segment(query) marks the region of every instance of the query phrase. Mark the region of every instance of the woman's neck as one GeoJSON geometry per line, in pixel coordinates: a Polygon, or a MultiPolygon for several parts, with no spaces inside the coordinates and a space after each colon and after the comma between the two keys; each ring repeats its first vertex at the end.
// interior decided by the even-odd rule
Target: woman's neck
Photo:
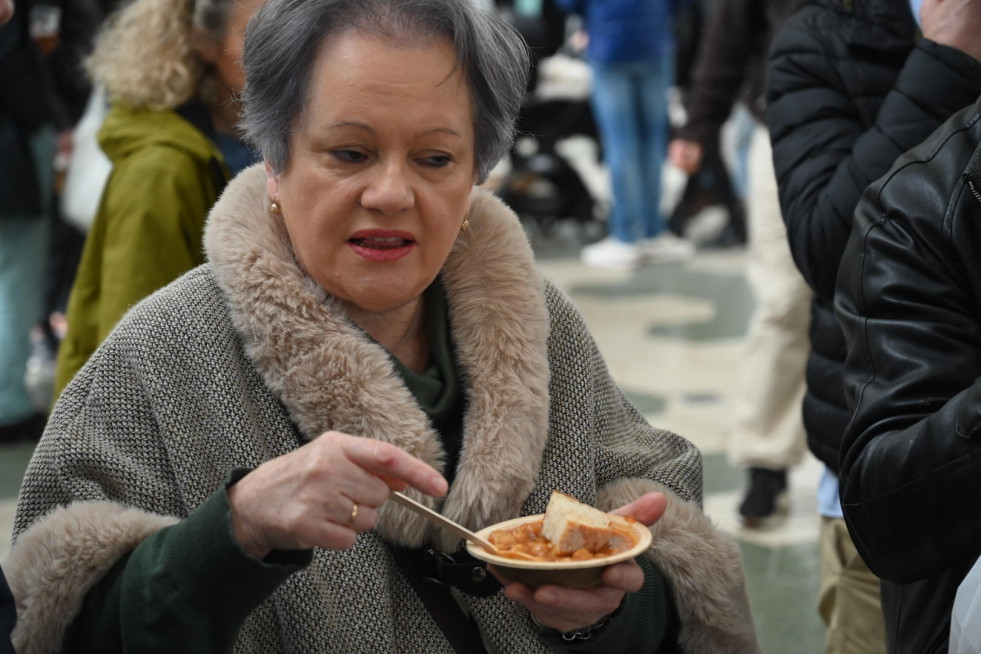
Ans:
{"type": "Polygon", "coordinates": [[[350,318],[377,342],[407,367],[417,372],[423,372],[429,364],[430,354],[429,330],[425,322],[425,305],[423,297],[419,297],[415,302],[388,312],[368,312],[355,307],[348,306],[350,318]]]}

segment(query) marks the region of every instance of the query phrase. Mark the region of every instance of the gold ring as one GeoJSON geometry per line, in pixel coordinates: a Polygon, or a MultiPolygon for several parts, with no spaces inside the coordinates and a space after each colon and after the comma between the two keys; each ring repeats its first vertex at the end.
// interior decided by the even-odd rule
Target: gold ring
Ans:
{"type": "Polygon", "coordinates": [[[356,503],[354,503],[350,516],[346,524],[351,526],[355,521],[357,517],[359,510],[359,505],[356,503]]]}

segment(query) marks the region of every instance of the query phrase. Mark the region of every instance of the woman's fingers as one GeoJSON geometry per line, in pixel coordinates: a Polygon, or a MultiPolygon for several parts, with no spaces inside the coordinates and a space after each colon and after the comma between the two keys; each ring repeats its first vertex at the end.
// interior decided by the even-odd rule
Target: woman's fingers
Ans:
{"type": "Polygon", "coordinates": [[[525,606],[541,624],[562,631],[569,631],[593,624],[618,608],[625,596],[625,591],[604,586],[583,590],[570,589],[558,586],[543,586],[533,591],[521,584],[508,584],[505,588],[505,595],[514,601],[525,606]]]}
{"type": "Polygon", "coordinates": [[[648,527],[652,525],[660,519],[667,507],[667,499],[664,493],[652,492],[644,495],[634,501],[611,512],[613,515],[629,516],[648,527]]]}
{"type": "Polygon", "coordinates": [[[351,547],[358,533],[374,528],[378,517],[377,508],[388,499],[393,487],[411,486],[430,495],[444,495],[447,490],[447,481],[432,467],[391,444],[335,432],[328,432],[293,452],[265,462],[229,489],[233,533],[238,541],[250,554],[261,559],[274,549],[304,549],[314,546],[336,549],[351,547]]]}
{"type": "Polygon", "coordinates": [[[504,585],[505,596],[528,609],[541,624],[562,631],[568,631],[593,624],[618,608],[627,592],[637,592],[643,585],[644,573],[634,560],[611,566],[604,572],[604,584],[588,589],[573,589],[552,585],[546,585],[533,590],[522,584],[506,580],[490,565],[489,569],[504,585]]]}
{"type": "Polygon", "coordinates": [[[415,488],[426,494],[434,496],[444,496],[448,489],[447,481],[440,473],[426,463],[391,444],[375,440],[350,437],[346,442],[343,449],[349,459],[371,473],[377,478],[387,480],[397,480],[415,488]]]}

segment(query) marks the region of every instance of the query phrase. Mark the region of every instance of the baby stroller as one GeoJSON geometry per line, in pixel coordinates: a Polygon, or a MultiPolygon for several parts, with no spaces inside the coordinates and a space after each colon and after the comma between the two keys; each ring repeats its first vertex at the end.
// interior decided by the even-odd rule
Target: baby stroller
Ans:
{"type": "Polygon", "coordinates": [[[557,140],[575,134],[596,135],[587,101],[550,100],[524,105],[519,118],[519,139],[533,138],[537,147],[535,152],[525,155],[517,148],[513,149],[511,156],[512,169],[496,192],[521,217],[536,221],[545,233],[558,220],[571,219],[584,226],[596,220],[597,204],[579,173],[556,149],[557,140]]]}
{"type": "Polygon", "coordinates": [[[534,17],[524,16],[510,12],[509,3],[499,3],[506,15],[528,42],[533,58],[533,75],[525,101],[518,118],[518,143],[510,155],[511,169],[495,191],[521,218],[537,223],[543,233],[547,233],[557,221],[571,219],[581,226],[588,228],[597,226],[597,203],[578,171],[555,148],[561,139],[574,135],[584,135],[599,141],[590,106],[588,86],[556,91],[547,89],[548,81],[541,72],[548,68],[545,59],[556,56],[566,41],[565,15],[549,0],[544,0],[540,14],[534,17]]]}

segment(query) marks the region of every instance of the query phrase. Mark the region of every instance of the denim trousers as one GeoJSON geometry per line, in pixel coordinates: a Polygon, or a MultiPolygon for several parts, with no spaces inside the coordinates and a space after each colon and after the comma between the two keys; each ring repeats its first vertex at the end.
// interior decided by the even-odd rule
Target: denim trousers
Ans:
{"type": "Polygon", "coordinates": [[[665,160],[669,128],[667,92],[673,82],[674,58],[669,47],[664,55],[654,60],[613,64],[590,61],[593,77],[592,106],[611,180],[613,201],[609,222],[609,233],[619,241],[629,243],[659,235],[666,226],[660,208],[662,167],[665,160]]]}
{"type": "MultiPolygon", "coordinates": [[[[46,263],[49,223],[45,216],[0,216],[0,426],[12,424],[29,417],[35,410],[25,386],[25,373],[31,350],[30,331],[42,318],[44,275],[46,263]]],[[[35,137],[32,143],[46,212],[50,208],[50,192],[52,187],[53,135],[49,129],[35,137]]]]}

